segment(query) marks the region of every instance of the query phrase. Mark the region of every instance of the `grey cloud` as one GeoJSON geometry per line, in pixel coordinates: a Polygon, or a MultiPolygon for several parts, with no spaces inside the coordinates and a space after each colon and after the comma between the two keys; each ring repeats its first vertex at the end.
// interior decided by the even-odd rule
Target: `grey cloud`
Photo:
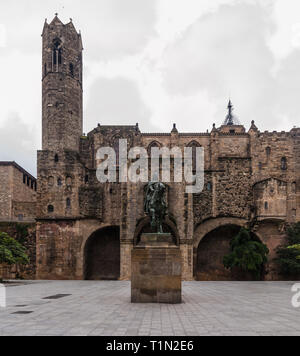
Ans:
{"type": "Polygon", "coordinates": [[[81,21],[83,24],[82,29],[85,34],[84,38],[87,55],[96,59],[106,59],[121,56],[125,54],[134,54],[144,48],[150,38],[156,35],[154,27],[156,22],[156,0],[125,0],[101,0],[96,3],[87,4],[87,14],[89,14],[84,23],[85,13],[81,21]]]}
{"type": "Polygon", "coordinates": [[[8,116],[6,121],[0,128],[0,160],[5,161],[14,161],[23,167],[31,173],[31,174],[36,175],[36,164],[37,136],[30,127],[23,122],[20,117],[17,113],[13,113],[8,116]]]}
{"type": "Polygon", "coordinates": [[[6,14],[0,19],[0,23],[4,23],[7,27],[8,41],[8,49],[17,48],[25,52],[29,52],[40,51],[40,37],[45,17],[48,17],[48,24],[52,19],[56,10],[59,14],[59,16],[63,23],[69,22],[69,18],[72,17],[77,30],[81,30],[83,38],[83,43],[89,58],[98,59],[109,59],[135,53],[142,49],[150,38],[156,34],[154,28],[156,21],[156,0],[90,0],[83,3],[81,0],[45,0],[41,1],[35,0],[28,0],[24,1],[14,0],[0,2],[0,14],[6,14]]]}
{"type": "MultiPolygon", "coordinates": [[[[270,17],[270,7],[240,3],[233,5],[222,5],[216,12],[205,15],[193,24],[177,41],[167,48],[164,54],[164,67],[163,71],[165,87],[173,95],[179,94],[187,96],[205,90],[218,107],[215,121],[220,125],[225,115],[225,107],[226,101],[230,94],[236,106],[236,110],[241,122],[247,126],[252,119],[256,120],[261,128],[276,129],[281,128],[282,110],[278,104],[283,97],[295,92],[291,86],[293,73],[300,71],[290,67],[297,63],[291,59],[286,62],[280,72],[273,76],[271,70],[275,63],[274,57],[268,45],[268,36],[276,29],[270,17]],[[286,93],[280,92],[285,87],[286,93]]],[[[298,101],[293,94],[288,99],[291,107],[299,112],[298,101]]]]}
{"type": "Polygon", "coordinates": [[[281,64],[281,66],[276,76],[277,81],[276,94],[276,101],[274,104],[276,111],[281,113],[281,115],[289,118],[290,122],[294,125],[300,126],[299,124],[300,120],[300,102],[299,98],[300,88],[300,72],[299,68],[300,58],[300,50],[294,50],[281,64]]]}
{"type": "Polygon", "coordinates": [[[165,55],[166,68],[165,73],[168,89],[173,93],[181,92],[188,93],[207,86],[217,94],[224,92],[230,82],[240,78],[243,82],[249,79],[249,72],[254,69],[260,74],[265,72],[272,63],[272,54],[266,46],[264,33],[269,29],[264,18],[265,12],[258,6],[240,4],[231,6],[225,5],[220,7],[217,12],[203,16],[188,29],[179,40],[167,49],[165,55]]]}
{"type": "Polygon", "coordinates": [[[151,113],[142,100],[137,86],[134,82],[124,78],[119,78],[110,79],[104,78],[98,78],[89,89],[89,98],[87,104],[87,109],[84,115],[85,126],[90,130],[96,126],[98,122],[102,124],[111,125],[134,125],[138,122],[142,130],[151,130],[155,129],[149,121],[151,113]]]}

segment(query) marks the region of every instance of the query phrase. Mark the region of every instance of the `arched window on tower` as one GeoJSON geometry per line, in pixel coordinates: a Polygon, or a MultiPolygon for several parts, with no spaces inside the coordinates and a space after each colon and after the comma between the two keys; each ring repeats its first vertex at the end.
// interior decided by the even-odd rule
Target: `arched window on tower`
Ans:
{"type": "Polygon", "coordinates": [[[53,42],[52,61],[52,71],[54,71],[58,72],[59,66],[62,62],[62,47],[61,49],[62,44],[60,40],[59,39],[55,39],[53,42]]]}

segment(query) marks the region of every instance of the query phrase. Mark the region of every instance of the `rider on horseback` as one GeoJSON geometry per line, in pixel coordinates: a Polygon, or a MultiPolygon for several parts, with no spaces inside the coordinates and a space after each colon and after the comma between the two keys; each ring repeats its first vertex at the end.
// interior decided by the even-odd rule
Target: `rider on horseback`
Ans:
{"type": "Polygon", "coordinates": [[[162,224],[166,214],[167,209],[167,205],[165,201],[164,196],[166,189],[166,185],[161,182],[157,181],[153,181],[148,183],[146,193],[144,206],[144,210],[146,214],[150,216],[152,229],[156,228],[158,233],[163,233],[162,224]]]}

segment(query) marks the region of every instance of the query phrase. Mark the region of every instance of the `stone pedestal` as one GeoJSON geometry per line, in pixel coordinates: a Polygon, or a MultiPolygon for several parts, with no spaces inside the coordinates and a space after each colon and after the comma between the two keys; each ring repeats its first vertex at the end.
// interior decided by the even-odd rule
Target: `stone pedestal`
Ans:
{"type": "Polygon", "coordinates": [[[169,304],[181,303],[181,255],[180,248],[174,244],[171,234],[142,234],[140,243],[133,249],[131,255],[131,302],[136,303],[171,303],[169,304]]]}

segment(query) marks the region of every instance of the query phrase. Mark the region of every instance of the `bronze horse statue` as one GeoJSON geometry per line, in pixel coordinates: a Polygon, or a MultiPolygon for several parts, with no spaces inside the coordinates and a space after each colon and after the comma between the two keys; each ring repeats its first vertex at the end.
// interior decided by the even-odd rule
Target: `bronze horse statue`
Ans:
{"type": "Polygon", "coordinates": [[[165,201],[164,194],[165,196],[166,186],[161,182],[149,182],[146,188],[146,192],[144,208],[145,213],[150,216],[151,222],[151,228],[158,233],[163,233],[163,229],[162,226],[165,216],[167,212],[167,205],[165,201]]]}

